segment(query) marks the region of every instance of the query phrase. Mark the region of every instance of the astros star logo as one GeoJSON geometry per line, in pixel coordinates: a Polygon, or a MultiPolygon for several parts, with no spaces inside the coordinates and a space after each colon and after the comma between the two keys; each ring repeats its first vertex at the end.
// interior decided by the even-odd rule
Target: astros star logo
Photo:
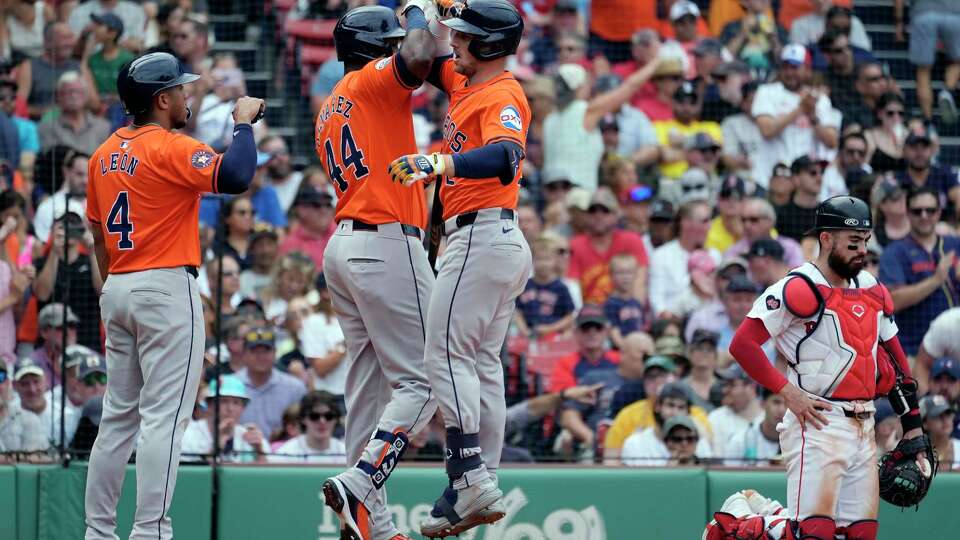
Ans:
{"type": "Polygon", "coordinates": [[[201,169],[206,167],[213,163],[213,154],[204,150],[200,150],[191,155],[191,165],[196,168],[201,169]]]}

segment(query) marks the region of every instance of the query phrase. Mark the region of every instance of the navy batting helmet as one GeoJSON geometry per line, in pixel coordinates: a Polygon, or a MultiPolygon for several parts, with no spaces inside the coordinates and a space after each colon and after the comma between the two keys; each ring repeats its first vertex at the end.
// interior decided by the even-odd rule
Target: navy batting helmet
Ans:
{"type": "Polygon", "coordinates": [[[456,8],[453,13],[455,17],[441,22],[456,31],[473,36],[468,47],[469,53],[481,60],[491,60],[515,53],[523,33],[523,20],[514,5],[506,0],[471,0],[465,6],[456,8]]]}
{"type": "Polygon", "coordinates": [[[166,89],[192,82],[200,78],[199,75],[184,72],[178,60],[171,54],[160,52],[156,52],[141,56],[127,63],[121,68],[117,80],[117,89],[126,114],[133,115],[144,113],[150,108],[153,96],[166,89]]]}
{"type": "Polygon", "coordinates": [[[390,41],[402,38],[406,35],[394,11],[384,6],[363,6],[351,10],[341,17],[334,30],[334,40],[339,60],[343,62],[356,62],[365,63],[371,60],[393,54],[394,46],[390,41]]]}
{"type": "Polygon", "coordinates": [[[808,233],[816,233],[826,230],[870,230],[872,226],[872,220],[870,208],[863,200],[849,196],[836,196],[821,202],[816,209],[814,226],[808,233]]]}

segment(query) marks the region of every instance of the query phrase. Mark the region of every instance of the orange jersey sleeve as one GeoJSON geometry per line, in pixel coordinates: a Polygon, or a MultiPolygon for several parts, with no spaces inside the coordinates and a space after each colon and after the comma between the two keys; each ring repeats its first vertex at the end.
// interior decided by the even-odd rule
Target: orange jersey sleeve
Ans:
{"type": "MultiPolygon", "coordinates": [[[[531,115],[529,105],[519,84],[508,71],[479,85],[466,85],[466,78],[455,74],[448,112],[443,124],[444,153],[463,153],[482,146],[509,139],[524,148],[531,115]]],[[[522,167],[518,168],[513,182],[504,187],[499,178],[477,179],[445,178],[440,193],[444,209],[443,219],[484,208],[516,208],[522,167]]]]}
{"type": "Polygon", "coordinates": [[[201,192],[216,192],[217,172],[221,156],[206,145],[187,136],[167,131],[157,125],[137,129],[121,128],[108,138],[91,156],[88,171],[89,175],[87,217],[90,222],[101,227],[110,261],[109,273],[122,273],[157,268],[172,268],[186,265],[199,267],[200,257],[198,212],[201,192]]]}
{"type": "Polygon", "coordinates": [[[374,224],[398,222],[426,228],[426,204],[422,188],[415,186],[408,187],[392,181],[388,173],[390,162],[400,156],[417,152],[413,130],[411,103],[412,88],[403,82],[397,69],[395,56],[369,62],[360,70],[347,74],[337,85],[325,101],[318,116],[316,127],[316,148],[318,155],[338,194],[336,220],[355,219],[374,224]]]}

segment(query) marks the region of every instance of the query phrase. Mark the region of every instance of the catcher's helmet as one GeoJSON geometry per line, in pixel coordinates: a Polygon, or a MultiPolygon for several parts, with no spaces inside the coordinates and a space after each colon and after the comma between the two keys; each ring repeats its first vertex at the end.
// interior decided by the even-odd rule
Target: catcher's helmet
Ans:
{"type": "Polygon", "coordinates": [[[343,62],[359,62],[364,64],[371,60],[393,54],[394,48],[389,41],[405,37],[405,32],[393,10],[383,6],[363,6],[351,10],[341,17],[334,30],[334,41],[338,59],[343,62]]]}
{"type": "Polygon", "coordinates": [[[145,112],[150,108],[153,96],[162,91],[173,87],[189,83],[199,79],[199,75],[184,72],[178,60],[171,54],[160,52],[156,52],[141,56],[127,63],[121,68],[117,80],[117,89],[126,114],[133,115],[145,112]]]}
{"type": "Polygon", "coordinates": [[[835,196],[820,203],[816,209],[814,225],[808,234],[816,233],[826,230],[872,230],[872,219],[869,206],[863,200],[849,196],[835,196]]]}
{"type": "Polygon", "coordinates": [[[454,17],[441,22],[452,29],[472,36],[468,49],[471,54],[481,60],[491,60],[515,53],[522,36],[524,26],[523,20],[514,5],[506,0],[471,0],[464,6],[453,9],[454,17]]]}

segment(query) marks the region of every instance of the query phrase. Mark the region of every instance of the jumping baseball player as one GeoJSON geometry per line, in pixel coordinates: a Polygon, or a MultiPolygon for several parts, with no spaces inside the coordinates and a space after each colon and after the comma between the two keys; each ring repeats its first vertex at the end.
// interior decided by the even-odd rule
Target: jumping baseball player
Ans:
{"type": "MultiPolygon", "coordinates": [[[[451,482],[420,529],[427,538],[456,535],[482,523],[492,523],[505,515],[496,479],[502,447],[505,416],[504,389],[500,353],[518,296],[523,289],[532,268],[530,251],[517,225],[516,210],[520,175],[530,111],[524,94],[514,76],[504,69],[507,57],[516,51],[524,26],[516,7],[506,0],[472,0],[465,6],[457,3],[450,11],[454,17],[440,21],[449,28],[453,57],[436,61],[427,80],[448,94],[451,102],[443,125],[444,145],[441,154],[400,156],[389,166],[394,179],[406,185],[439,177],[434,215],[441,209],[446,241],[428,311],[425,357],[428,377],[438,400],[446,427],[446,469],[451,482]]],[[[440,238],[431,238],[434,247],[440,238]]]]}
{"type": "Polygon", "coordinates": [[[918,461],[932,455],[927,437],[922,433],[915,384],[898,338],[890,292],[863,268],[872,224],[869,206],[857,198],[842,196],[826,200],[817,207],[813,232],[817,235],[820,250],[818,258],[801,266],[767,289],[759,298],[736,333],[730,347],[731,354],[757,382],[784,397],[789,409],[778,429],[787,467],[789,520],[784,537],[790,539],[833,540],[837,531],[842,530],[847,540],[871,540],[876,539],[879,486],[872,399],[887,393],[901,419],[905,433],[899,451],[918,461]],[[771,337],[790,367],[786,378],[770,364],[759,347],[771,337]]]}
{"type": "Polygon", "coordinates": [[[150,53],[125,64],[118,77],[118,91],[127,114],[134,115],[133,125],[116,130],[90,157],[87,217],[92,226],[99,269],[105,276],[100,301],[103,322],[106,329],[106,359],[108,380],[99,432],[91,453],[86,488],[86,540],[116,540],[116,507],[126,466],[137,440],[137,503],[131,539],[171,539],[173,530],[167,512],[175,488],[182,438],[196,399],[203,361],[204,320],[196,279],[200,258],[198,217],[200,193],[240,193],[246,191],[255,171],[256,151],[251,125],[262,113],[263,101],[245,96],[238,100],[233,113],[235,124],[233,144],[220,156],[207,145],[171,130],[183,128],[191,114],[183,87],[200,76],[182,72],[176,57],[166,53],[150,53]]]}
{"type": "Polygon", "coordinates": [[[346,339],[348,370],[345,392],[347,458],[352,467],[323,483],[324,502],[340,515],[343,540],[399,540],[408,538],[397,529],[386,506],[384,484],[404,452],[409,436],[426,426],[436,412],[436,401],[432,399],[423,359],[427,307],[435,279],[421,240],[426,224],[426,204],[423,189],[414,189],[392,182],[387,167],[395,156],[416,151],[412,121],[411,94],[426,78],[435,57],[435,44],[420,4],[410,4],[406,10],[406,33],[392,10],[383,6],[357,7],[343,16],[335,27],[334,39],[339,59],[345,63],[346,74],[326,100],[317,119],[316,149],[337,191],[336,230],[324,253],[324,275],[346,339]],[[394,53],[402,38],[400,53],[394,53]]]}

